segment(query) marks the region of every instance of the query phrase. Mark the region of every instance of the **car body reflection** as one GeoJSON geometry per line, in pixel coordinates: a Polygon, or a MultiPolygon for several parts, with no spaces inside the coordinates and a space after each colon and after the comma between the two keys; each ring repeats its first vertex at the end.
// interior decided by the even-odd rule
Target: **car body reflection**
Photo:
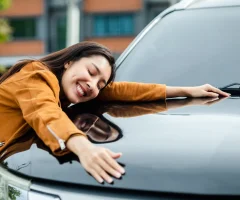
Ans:
{"type": "MultiPolygon", "coordinates": [[[[178,99],[172,100],[162,101],[143,103],[126,103],[120,102],[107,103],[94,101],[72,106],[65,111],[69,117],[78,128],[87,134],[87,136],[91,142],[100,144],[105,143],[116,142],[122,138],[123,134],[121,128],[109,120],[105,117],[105,113],[115,118],[120,117],[128,118],[131,117],[135,117],[148,114],[161,113],[167,110],[181,108],[179,107],[198,105],[210,105],[218,102],[224,99],[218,99],[205,98],[201,99],[178,99]]],[[[38,147],[36,148],[46,151],[50,154],[52,154],[49,148],[44,144],[33,130],[29,130],[29,132],[22,136],[21,136],[14,141],[3,149],[0,153],[0,161],[3,166],[7,158],[17,153],[29,150],[34,143],[38,147]]],[[[72,154],[68,154],[61,157],[56,157],[60,164],[73,160],[78,161],[78,158],[72,154]]],[[[27,166],[23,164],[22,167],[27,166]]]]}
{"type": "Polygon", "coordinates": [[[85,113],[77,115],[73,121],[76,126],[82,131],[87,134],[87,135],[89,139],[92,143],[102,143],[113,142],[121,138],[122,134],[120,128],[113,124],[111,122],[104,118],[99,116],[88,113],[85,113]]]}
{"type": "MultiPolygon", "coordinates": [[[[87,136],[92,143],[98,143],[96,144],[115,142],[123,137],[122,130],[115,124],[104,117],[104,113],[107,113],[115,117],[132,117],[145,114],[164,111],[166,110],[166,102],[144,103],[139,103],[135,104],[129,103],[106,103],[93,101],[89,102],[72,106],[65,111],[69,117],[78,128],[82,131],[87,134],[87,136]]],[[[21,136],[15,140],[10,144],[0,151],[0,162],[3,164],[5,160],[9,157],[17,153],[26,151],[30,149],[34,143],[38,148],[48,152],[52,154],[50,150],[40,139],[35,132],[31,128],[25,135],[21,136]]],[[[78,160],[77,157],[72,154],[70,154],[60,157],[56,157],[60,164],[66,162],[70,160],[78,160]]]]}

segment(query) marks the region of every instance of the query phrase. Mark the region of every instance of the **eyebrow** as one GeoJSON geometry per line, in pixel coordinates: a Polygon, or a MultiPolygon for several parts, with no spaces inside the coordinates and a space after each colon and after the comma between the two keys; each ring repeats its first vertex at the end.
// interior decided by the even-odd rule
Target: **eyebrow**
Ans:
{"type": "MultiPolygon", "coordinates": [[[[101,74],[100,70],[99,70],[98,66],[93,63],[92,64],[96,69],[99,75],[100,74],[101,74]]],[[[107,85],[107,84],[106,80],[103,79],[104,84],[107,85]]]]}

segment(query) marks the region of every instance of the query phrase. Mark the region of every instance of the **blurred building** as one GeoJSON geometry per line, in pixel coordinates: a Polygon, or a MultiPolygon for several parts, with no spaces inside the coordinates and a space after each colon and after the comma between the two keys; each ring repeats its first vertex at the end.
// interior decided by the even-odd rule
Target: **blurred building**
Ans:
{"type": "MultiPolygon", "coordinates": [[[[13,28],[12,41],[0,44],[0,63],[9,66],[21,59],[32,57],[37,58],[41,57],[46,54],[66,47],[67,43],[67,33],[68,29],[67,18],[67,12],[70,0],[12,0],[12,6],[7,10],[0,12],[0,17],[4,17],[8,19],[10,24],[13,28]]],[[[80,23],[79,41],[88,40],[95,41],[103,44],[112,50],[117,57],[129,44],[140,31],[157,15],[171,5],[176,3],[180,0],[73,0],[80,13],[79,18],[81,19],[76,23],[80,23]]]]}

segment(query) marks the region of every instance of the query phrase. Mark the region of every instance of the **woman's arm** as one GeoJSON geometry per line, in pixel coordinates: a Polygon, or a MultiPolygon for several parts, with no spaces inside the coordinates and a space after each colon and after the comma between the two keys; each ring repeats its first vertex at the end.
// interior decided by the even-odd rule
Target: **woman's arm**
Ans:
{"type": "Polygon", "coordinates": [[[98,99],[104,101],[124,101],[128,102],[145,101],[153,101],[162,99],[162,100],[166,99],[166,85],[162,84],[141,83],[133,82],[114,82],[110,84],[104,89],[99,94],[98,99]]]}
{"type": "Polygon", "coordinates": [[[216,97],[220,95],[224,96],[228,96],[230,95],[208,84],[200,86],[192,87],[175,87],[167,86],[163,84],[140,83],[134,82],[114,82],[107,86],[104,90],[99,93],[98,99],[104,101],[125,101],[129,102],[140,101],[153,101],[162,99],[163,101],[167,98],[178,97],[216,97]]]}

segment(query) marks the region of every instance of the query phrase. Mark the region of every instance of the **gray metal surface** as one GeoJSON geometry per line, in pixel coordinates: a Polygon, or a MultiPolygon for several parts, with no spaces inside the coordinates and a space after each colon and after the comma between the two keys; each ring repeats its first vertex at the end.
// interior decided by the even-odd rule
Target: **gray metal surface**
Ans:
{"type": "MultiPolygon", "coordinates": [[[[240,195],[240,170],[239,150],[240,138],[238,131],[240,128],[240,99],[226,99],[210,106],[187,106],[183,108],[169,110],[169,111],[129,118],[115,118],[105,114],[105,117],[123,130],[123,137],[119,140],[112,143],[104,144],[104,146],[116,152],[122,152],[123,156],[118,160],[125,165],[126,174],[119,180],[115,179],[114,184],[100,184],[85,172],[80,163],[75,160],[70,160],[60,164],[58,160],[47,152],[39,149],[34,145],[27,151],[13,155],[7,159],[8,165],[12,169],[25,163],[31,162],[32,163],[17,172],[33,177],[67,183],[78,184],[81,189],[87,186],[95,186],[99,192],[104,189],[131,189],[143,191],[168,192],[190,193],[201,194],[231,194],[240,195]]],[[[178,107],[181,103],[177,101],[174,107],[178,107]]],[[[154,105],[147,105],[152,109],[154,105]]]]}
{"type": "MultiPolygon", "coordinates": [[[[46,194],[46,191],[44,191],[44,193],[37,192],[37,191],[32,190],[29,192],[29,196],[28,200],[61,200],[58,196],[46,194]]],[[[52,190],[51,192],[53,192],[52,190]]]]}
{"type": "MultiPolygon", "coordinates": [[[[43,183],[33,182],[31,188],[38,191],[42,191],[51,193],[56,194],[62,199],[60,200],[78,200],[82,199],[87,200],[124,200],[138,200],[136,199],[143,200],[155,200],[159,199],[164,200],[170,200],[173,198],[164,198],[166,197],[159,198],[160,196],[153,195],[141,194],[134,192],[130,193],[126,191],[121,191],[103,190],[95,188],[91,188],[84,186],[72,187],[68,187],[63,185],[59,185],[43,183]]],[[[40,200],[45,200],[43,199],[39,199],[40,200]]],[[[34,200],[38,200],[38,199],[34,199],[34,200]]]]}
{"type": "Polygon", "coordinates": [[[225,7],[234,6],[238,6],[240,5],[240,1],[238,0],[182,0],[178,4],[177,3],[175,8],[178,10],[181,9],[194,9],[198,8],[199,9],[204,8],[225,7]]]}

